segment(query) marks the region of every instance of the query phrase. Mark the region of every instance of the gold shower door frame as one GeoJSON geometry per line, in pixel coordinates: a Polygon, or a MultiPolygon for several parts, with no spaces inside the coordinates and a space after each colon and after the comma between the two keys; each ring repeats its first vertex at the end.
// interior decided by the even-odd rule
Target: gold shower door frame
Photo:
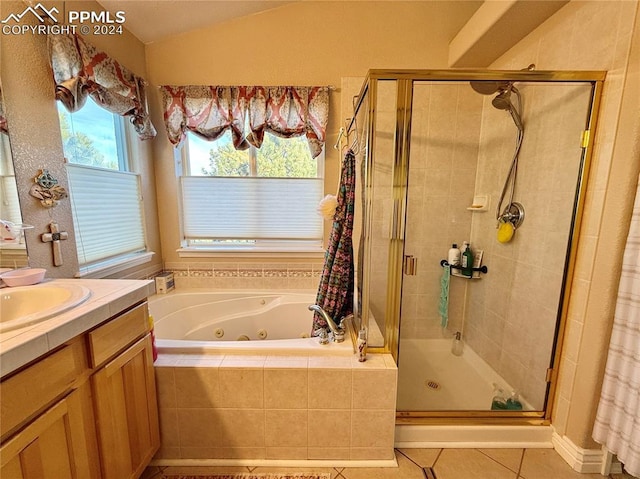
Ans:
{"type": "Polygon", "coordinates": [[[575,267],[578,240],[593,149],[603,84],[607,72],[599,71],[457,70],[369,70],[356,102],[349,130],[353,127],[356,117],[365,103],[363,98],[368,97],[368,123],[363,132],[367,136],[359,142],[366,148],[364,160],[364,199],[362,224],[363,246],[362,284],[358,286],[362,292],[360,318],[363,327],[369,328],[369,302],[372,217],[370,212],[372,201],[372,176],[376,138],[375,131],[378,81],[395,81],[397,86],[393,171],[393,215],[389,240],[389,262],[387,272],[387,299],[384,329],[384,346],[368,348],[370,353],[391,353],[397,362],[398,356],[402,291],[404,246],[413,99],[413,84],[420,81],[447,82],[480,80],[493,81],[550,82],[584,82],[592,85],[590,106],[582,146],[582,157],[569,237],[569,253],[565,263],[564,280],[561,291],[551,365],[547,375],[547,390],[544,409],[540,411],[403,411],[396,414],[396,424],[435,424],[445,422],[449,424],[549,424],[558,375],[559,364],[570,297],[570,288],[575,267]]]}

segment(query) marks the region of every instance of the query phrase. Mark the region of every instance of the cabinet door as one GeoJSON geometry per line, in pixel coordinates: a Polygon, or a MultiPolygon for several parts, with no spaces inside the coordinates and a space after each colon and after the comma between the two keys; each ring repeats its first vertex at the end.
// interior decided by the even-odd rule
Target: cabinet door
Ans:
{"type": "Polygon", "coordinates": [[[147,335],[94,374],[92,378],[97,424],[98,440],[102,462],[103,479],[114,479],[137,478],[148,464],[159,446],[158,414],[153,363],[151,337],[147,335]]]}
{"type": "Polygon", "coordinates": [[[5,479],[62,479],[101,478],[100,474],[94,425],[88,385],[86,383],[78,389],[59,401],[36,419],[31,424],[7,441],[0,449],[0,478],[5,479]]]}

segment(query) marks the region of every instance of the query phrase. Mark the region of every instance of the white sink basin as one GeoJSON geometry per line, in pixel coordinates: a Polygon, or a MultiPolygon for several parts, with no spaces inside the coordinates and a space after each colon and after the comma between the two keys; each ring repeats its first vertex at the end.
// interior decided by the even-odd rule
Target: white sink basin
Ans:
{"type": "Polygon", "coordinates": [[[50,318],[77,306],[89,298],[91,291],[84,286],[71,284],[51,284],[43,283],[38,285],[0,289],[0,333],[6,331],[24,327],[50,318]]]}

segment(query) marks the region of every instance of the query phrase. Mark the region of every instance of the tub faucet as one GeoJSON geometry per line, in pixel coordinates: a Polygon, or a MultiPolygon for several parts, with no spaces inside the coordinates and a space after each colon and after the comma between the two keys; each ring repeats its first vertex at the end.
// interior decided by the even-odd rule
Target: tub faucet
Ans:
{"type": "Polygon", "coordinates": [[[333,334],[334,342],[343,342],[344,338],[345,332],[341,325],[336,324],[334,321],[323,308],[317,305],[313,304],[308,306],[308,309],[319,313],[326,322],[333,334]]]}

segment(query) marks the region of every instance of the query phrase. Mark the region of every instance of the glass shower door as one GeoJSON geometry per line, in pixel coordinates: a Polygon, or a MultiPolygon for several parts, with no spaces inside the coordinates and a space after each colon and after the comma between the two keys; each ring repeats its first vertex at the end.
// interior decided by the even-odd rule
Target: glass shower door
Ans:
{"type": "Polygon", "coordinates": [[[496,236],[496,206],[511,164],[517,132],[512,115],[492,102],[495,96],[478,94],[467,81],[414,81],[411,110],[404,255],[417,258],[416,275],[403,274],[398,353],[398,414],[417,417],[423,412],[483,411],[487,414],[507,414],[517,411],[545,412],[550,377],[563,302],[563,285],[566,280],[583,163],[584,149],[579,140],[589,118],[592,95],[591,83],[551,82],[515,82],[524,102],[524,139],[519,157],[514,201],[524,204],[525,219],[510,243],[498,243],[496,236]],[[448,307],[444,313],[440,308],[443,274],[441,263],[454,243],[459,247],[466,241],[489,269],[472,280],[452,275],[443,284],[448,286],[448,307]],[[460,333],[463,347],[459,356],[451,352],[456,333],[460,333]]]}

